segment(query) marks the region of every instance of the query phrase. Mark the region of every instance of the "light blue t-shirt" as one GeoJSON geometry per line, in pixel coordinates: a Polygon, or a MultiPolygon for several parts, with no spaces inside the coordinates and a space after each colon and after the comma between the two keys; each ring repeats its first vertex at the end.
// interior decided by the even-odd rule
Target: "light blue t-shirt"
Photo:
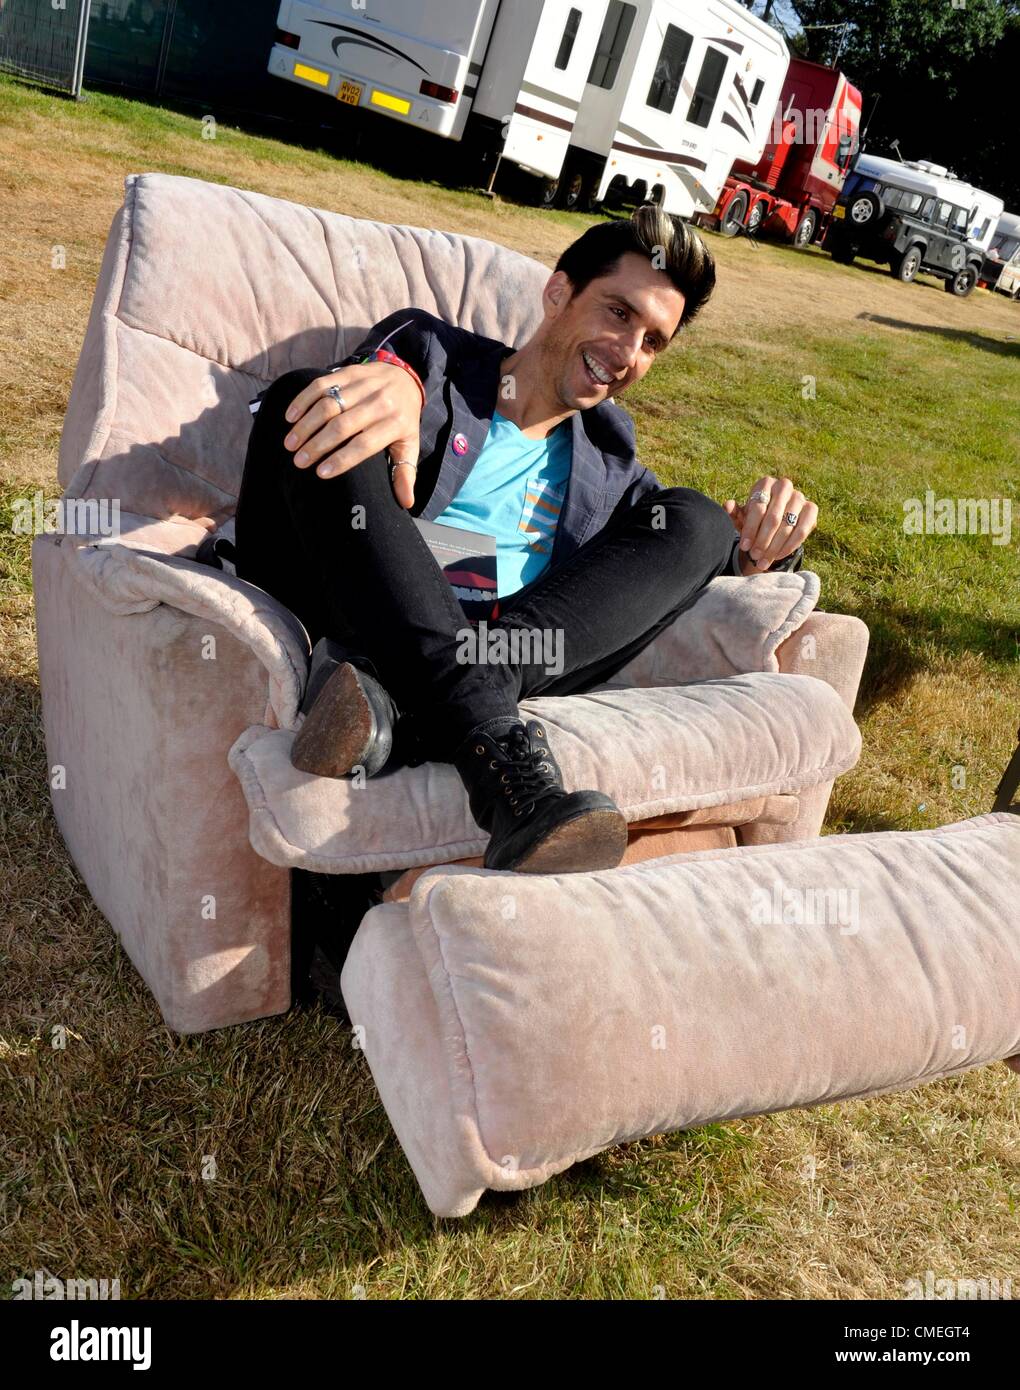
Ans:
{"type": "Polygon", "coordinates": [[[559,424],[546,439],[529,439],[513,423],[495,411],[486,441],[463,486],[445,510],[435,518],[436,523],[495,536],[497,547],[498,594],[502,600],[537,578],[549,564],[557,525],[566,492],[572,462],[572,432],[570,419],[559,424]]]}

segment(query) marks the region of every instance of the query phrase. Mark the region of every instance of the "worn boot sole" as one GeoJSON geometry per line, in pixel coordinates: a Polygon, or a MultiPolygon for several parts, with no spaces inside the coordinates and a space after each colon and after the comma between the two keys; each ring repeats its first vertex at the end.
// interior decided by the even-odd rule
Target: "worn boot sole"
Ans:
{"type": "Polygon", "coordinates": [[[513,861],[485,866],[525,873],[564,873],[594,871],[616,867],[624,856],[628,841],[627,824],[619,810],[607,807],[582,810],[576,816],[553,825],[548,832],[513,861]]]}
{"type": "Polygon", "coordinates": [[[349,775],[355,767],[363,766],[377,736],[378,728],[374,711],[362,685],[358,669],[345,662],[333,671],[317,696],[293,742],[291,752],[291,764],[300,771],[338,779],[349,775]]]}

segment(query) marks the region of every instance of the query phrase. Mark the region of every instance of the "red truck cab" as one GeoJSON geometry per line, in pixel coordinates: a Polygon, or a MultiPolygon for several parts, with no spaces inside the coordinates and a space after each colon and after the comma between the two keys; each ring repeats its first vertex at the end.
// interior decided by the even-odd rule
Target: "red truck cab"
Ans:
{"type": "Polygon", "coordinates": [[[742,231],[774,236],[804,247],[824,233],[857,148],[862,106],[861,94],[839,70],[794,57],[790,65],[762,159],[753,165],[736,160],[709,223],[730,236],[742,231]]]}

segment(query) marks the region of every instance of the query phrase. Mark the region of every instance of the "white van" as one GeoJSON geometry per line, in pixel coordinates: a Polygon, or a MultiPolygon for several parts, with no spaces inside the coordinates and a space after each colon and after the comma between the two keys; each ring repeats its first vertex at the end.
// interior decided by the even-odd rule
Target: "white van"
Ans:
{"type": "Polygon", "coordinates": [[[269,73],[321,92],[325,99],[357,107],[464,145],[472,172],[490,187],[500,160],[505,158],[548,182],[558,179],[601,29],[607,0],[443,0],[438,4],[400,0],[317,0],[283,0],[279,8],[277,40],[269,56],[269,73]]]}
{"type": "Polygon", "coordinates": [[[735,158],[756,162],[762,155],[790,61],[783,35],[748,12],[737,0],[610,0],[590,75],[576,119],[564,174],[564,205],[590,207],[602,200],[652,201],[683,217],[712,212],[735,158]]]}

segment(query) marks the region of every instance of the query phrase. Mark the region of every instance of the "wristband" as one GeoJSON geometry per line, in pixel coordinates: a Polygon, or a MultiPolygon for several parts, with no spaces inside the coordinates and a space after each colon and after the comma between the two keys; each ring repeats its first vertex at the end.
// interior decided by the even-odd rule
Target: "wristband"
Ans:
{"type": "Polygon", "coordinates": [[[363,362],[374,360],[399,367],[409,374],[418,388],[421,398],[421,405],[423,409],[426,402],[426,393],[422,382],[416,371],[405,361],[382,347],[362,358],[363,362]]]}

